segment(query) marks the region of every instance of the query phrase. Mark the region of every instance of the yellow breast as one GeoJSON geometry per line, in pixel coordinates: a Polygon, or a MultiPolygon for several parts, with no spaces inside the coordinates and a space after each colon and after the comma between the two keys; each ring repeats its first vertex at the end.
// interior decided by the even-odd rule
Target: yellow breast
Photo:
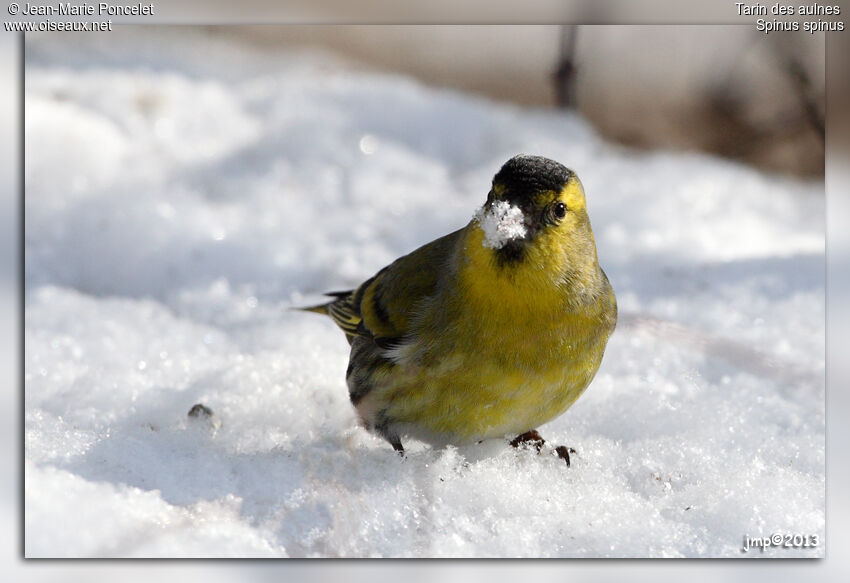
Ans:
{"type": "Polygon", "coordinates": [[[435,296],[422,310],[415,342],[401,349],[395,367],[375,387],[364,406],[382,408],[386,417],[404,428],[406,432],[430,442],[459,443],[520,433],[530,430],[562,414],[581,395],[598,369],[612,326],[606,320],[607,293],[577,310],[574,293],[553,269],[542,269],[532,260],[507,271],[492,264],[492,251],[482,247],[480,229],[470,228],[456,277],[458,285],[445,287],[452,293],[435,296]]]}

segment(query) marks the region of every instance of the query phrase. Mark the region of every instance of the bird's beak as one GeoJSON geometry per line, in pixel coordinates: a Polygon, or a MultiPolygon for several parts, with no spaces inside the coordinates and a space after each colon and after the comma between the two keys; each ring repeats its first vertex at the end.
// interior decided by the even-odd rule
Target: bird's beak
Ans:
{"type": "Polygon", "coordinates": [[[528,234],[528,218],[521,208],[506,201],[496,200],[483,206],[474,216],[485,235],[483,246],[499,250],[510,242],[525,239],[528,234]]]}

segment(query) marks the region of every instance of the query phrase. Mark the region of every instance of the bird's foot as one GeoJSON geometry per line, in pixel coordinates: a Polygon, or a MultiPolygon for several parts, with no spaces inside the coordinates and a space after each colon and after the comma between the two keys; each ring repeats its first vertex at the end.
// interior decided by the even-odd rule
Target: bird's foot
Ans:
{"type": "Polygon", "coordinates": [[[538,453],[539,453],[545,443],[545,441],[536,430],[530,430],[518,436],[510,442],[511,447],[518,448],[520,445],[525,446],[534,446],[538,453]]]}
{"type": "MultiPolygon", "coordinates": [[[[520,446],[533,446],[539,454],[545,444],[545,441],[536,430],[531,430],[518,436],[510,442],[511,446],[516,448],[520,446]]],[[[577,453],[575,449],[565,446],[559,446],[554,449],[559,458],[563,459],[568,467],[571,465],[570,454],[577,453]]]]}
{"type": "Polygon", "coordinates": [[[570,459],[570,454],[577,454],[576,450],[574,448],[570,448],[566,446],[557,446],[555,450],[559,458],[564,459],[568,468],[571,464],[570,459]]]}
{"type": "Polygon", "coordinates": [[[405,451],[402,444],[399,440],[394,440],[390,442],[394,450],[402,457],[404,457],[405,453],[405,451]]]}

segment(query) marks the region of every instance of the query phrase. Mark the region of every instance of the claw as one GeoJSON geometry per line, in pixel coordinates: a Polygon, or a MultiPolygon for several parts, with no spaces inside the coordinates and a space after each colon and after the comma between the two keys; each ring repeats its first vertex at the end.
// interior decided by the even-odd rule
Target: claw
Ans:
{"type": "Polygon", "coordinates": [[[545,442],[545,441],[536,430],[531,430],[518,436],[510,442],[511,446],[516,448],[522,445],[533,445],[539,454],[545,442]]]}
{"type": "Polygon", "coordinates": [[[566,446],[557,446],[555,450],[559,458],[564,459],[568,468],[571,464],[570,459],[570,454],[577,454],[576,450],[573,448],[569,448],[566,446]]]}
{"type": "Polygon", "coordinates": [[[403,446],[400,441],[401,440],[396,440],[390,442],[394,450],[400,454],[403,457],[405,453],[403,446]]]}
{"type": "MultiPolygon", "coordinates": [[[[532,445],[539,454],[545,442],[545,441],[536,430],[530,430],[518,436],[510,442],[511,446],[516,448],[520,446],[532,445]]],[[[577,453],[575,449],[565,446],[559,446],[554,449],[560,459],[564,459],[569,468],[571,464],[570,455],[577,453]]]]}

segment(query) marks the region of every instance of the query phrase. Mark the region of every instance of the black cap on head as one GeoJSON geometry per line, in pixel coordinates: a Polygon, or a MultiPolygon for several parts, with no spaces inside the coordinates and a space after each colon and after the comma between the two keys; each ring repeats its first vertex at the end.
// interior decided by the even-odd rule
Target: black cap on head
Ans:
{"type": "Polygon", "coordinates": [[[511,200],[517,200],[527,198],[537,192],[549,190],[558,191],[567,183],[572,173],[568,168],[553,160],[541,156],[519,155],[512,158],[505,163],[493,179],[493,185],[504,188],[504,196],[499,197],[511,200]]]}

